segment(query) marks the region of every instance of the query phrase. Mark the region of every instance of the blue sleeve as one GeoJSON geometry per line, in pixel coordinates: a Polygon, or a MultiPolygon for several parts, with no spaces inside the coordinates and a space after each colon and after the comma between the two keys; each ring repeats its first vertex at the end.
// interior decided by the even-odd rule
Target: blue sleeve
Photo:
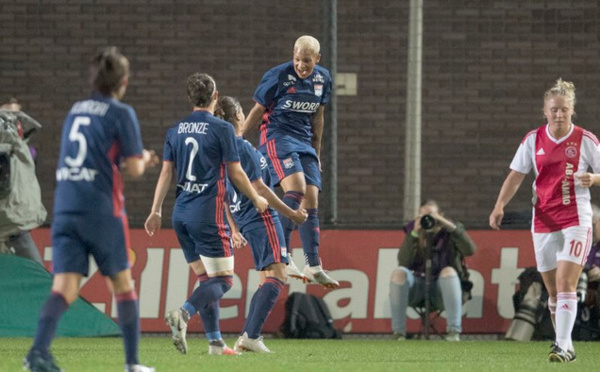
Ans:
{"type": "Polygon", "coordinates": [[[166,135],[165,142],[163,148],[163,155],[162,159],[166,161],[174,162],[175,161],[175,157],[173,152],[172,145],[170,139],[171,130],[169,130],[166,135]]]}
{"type": "Polygon", "coordinates": [[[128,107],[120,112],[120,116],[119,125],[117,129],[121,152],[121,156],[126,157],[124,158],[135,156],[141,156],[143,147],[139,125],[136,113],[132,107],[128,107]]]}
{"type": "Polygon", "coordinates": [[[234,131],[233,126],[228,123],[222,126],[223,129],[219,137],[220,145],[221,143],[222,156],[221,160],[226,163],[233,162],[239,162],[240,160],[239,154],[236,142],[235,132],[234,131]]]}
{"type": "Polygon", "coordinates": [[[330,100],[331,95],[333,87],[333,82],[330,75],[328,73],[326,76],[327,78],[324,85],[323,90],[322,98],[321,101],[321,105],[326,105],[330,100]]]}
{"type": "Polygon", "coordinates": [[[242,166],[250,181],[254,181],[262,178],[262,174],[261,169],[260,160],[257,156],[257,154],[253,147],[248,143],[244,143],[244,148],[240,150],[240,156],[242,156],[242,151],[244,160],[242,166]]]}
{"type": "Polygon", "coordinates": [[[271,106],[275,99],[278,87],[278,74],[273,70],[268,70],[264,75],[255,92],[253,97],[254,101],[266,107],[271,106]]]}

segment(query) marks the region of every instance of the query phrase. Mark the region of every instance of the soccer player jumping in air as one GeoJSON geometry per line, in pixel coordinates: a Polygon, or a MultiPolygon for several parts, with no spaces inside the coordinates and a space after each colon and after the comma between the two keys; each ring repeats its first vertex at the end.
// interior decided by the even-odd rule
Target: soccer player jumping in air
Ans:
{"type": "MultiPolygon", "coordinates": [[[[328,71],[317,64],[321,58],[319,41],[312,36],[302,36],[296,40],[293,51],[293,60],[275,67],[265,73],[254,94],[255,103],[244,124],[244,133],[248,132],[262,119],[260,127],[260,151],[267,159],[274,186],[279,185],[283,188],[284,193],[283,201],[295,211],[300,205],[308,211],[308,220],[298,227],[305,255],[306,265],[303,272],[309,278],[328,288],[336,288],[340,285],[322,269],[319,253],[320,227],[318,212],[318,196],[321,189],[321,170],[320,157],[325,105],[329,102],[332,88],[332,80],[328,71]]],[[[293,221],[282,215],[281,220],[287,247],[294,227],[293,221]]],[[[288,276],[300,276],[299,272],[290,272],[288,266],[288,276]]]]}

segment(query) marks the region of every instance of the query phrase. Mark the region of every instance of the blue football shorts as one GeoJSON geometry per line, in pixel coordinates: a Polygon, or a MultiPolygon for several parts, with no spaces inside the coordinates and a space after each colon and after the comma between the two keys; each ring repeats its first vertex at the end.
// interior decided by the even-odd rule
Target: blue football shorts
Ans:
{"type": "Polygon", "coordinates": [[[89,254],[93,257],[102,275],[110,277],[130,267],[128,251],[129,243],[129,235],[127,229],[126,216],[118,217],[102,215],[78,214],[65,214],[56,214],[52,223],[53,273],[79,273],[87,277],[89,269],[89,254]]]}
{"type": "Polygon", "coordinates": [[[200,255],[212,258],[225,257],[229,257],[233,255],[233,247],[230,236],[229,227],[225,224],[218,224],[205,221],[173,221],[173,227],[175,231],[182,248],[185,258],[188,263],[194,262],[200,259],[200,255]]]}
{"type": "Polygon", "coordinates": [[[321,191],[321,173],[315,149],[311,145],[290,136],[285,136],[274,139],[270,139],[258,149],[267,160],[272,181],[272,186],[277,186],[286,177],[292,174],[300,172],[304,173],[307,185],[314,185],[321,191]]]}
{"type": "Polygon", "coordinates": [[[287,249],[285,245],[285,239],[281,225],[277,219],[275,223],[272,218],[268,218],[264,217],[264,224],[249,231],[242,231],[243,236],[245,237],[251,247],[255,268],[260,271],[264,270],[270,265],[274,263],[283,263],[287,265],[288,261],[287,249]]]}

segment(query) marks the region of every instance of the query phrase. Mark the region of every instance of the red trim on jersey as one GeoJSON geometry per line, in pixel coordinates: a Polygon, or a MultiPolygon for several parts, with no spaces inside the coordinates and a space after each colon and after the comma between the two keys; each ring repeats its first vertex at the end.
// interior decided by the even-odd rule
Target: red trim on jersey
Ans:
{"type": "Polygon", "coordinates": [[[600,142],[594,134],[586,130],[585,129],[583,135],[592,140],[592,141],[597,147],[600,143],[600,142]]]}
{"type": "Polygon", "coordinates": [[[277,156],[277,152],[276,147],[275,140],[271,140],[267,142],[267,150],[268,156],[275,171],[279,180],[281,180],[286,177],[282,167],[280,162],[277,156]]]}
{"type": "Polygon", "coordinates": [[[524,144],[527,139],[529,136],[537,133],[538,129],[534,129],[536,130],[533,130],[527,133],[523,139],[521,143],[522,144],[524,144]]]}
{"type": "Polygon", "coordinates": [[[107,156],[111,164],[113,176],[112,198],[113,200],[113,215],[116,217],[122,216],[124,213],[124,203],[123,186],[123,182],[119,167],[119,157],[120,149],[119,145],[116,141],[115,143],[113,143],[108,152],[107,156]]]}
{"type": "Polygon", "coordinates": [[[262,121],[260,127],[260,145],[263,145],[267,143],[267,136],[268,128],[267,128],[270,123],[270,119],[271,109],[266,109],[262,116],[262,121]]]}
{"type": "Polygon", "coordinates": [[[216,204],[215,217],[215,222],[218,228],[218,233],[221,239],[223,247],[225,257],[231,257],[231,243],[230,238],[227,232],[227,226],[224,221],[225,195],[226,194],[225,179],[226,172],[225,171],[225,164],[220,164],[220,178],[217,182],[217,188],[218,190],[215,203],[216,204]]]}
{"type": "Polygon", "coordinates": [[[266,211],[261,214],[267,233],[270,246],[274,257],[275,263],[281,262],[280,254],[281,250],[274,222],[272,218],[271,212],[267,209],[266,211]]]}

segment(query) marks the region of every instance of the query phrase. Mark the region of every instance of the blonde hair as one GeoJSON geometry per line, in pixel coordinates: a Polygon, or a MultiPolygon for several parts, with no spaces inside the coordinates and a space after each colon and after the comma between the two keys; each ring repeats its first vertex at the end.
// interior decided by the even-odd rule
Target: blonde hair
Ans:
{"type": "Polygon", "coordinates": [[[311,36],[307,35],[303,35],[297,39],[294,45],[294,50],[303,50],[312,52],[315,54],[320,54],[320,45],[319,41],[315,38],[311,36]]]}
{"type": "Polygon", "coordinates": [[[554,86],[547,90],[544,95],[544,102],[553,97],[558,96],[562,96],[570,100],[574,108],[576,102],[575,91],[575,87],[573,83],[568,81],[564,81],[560,77],[556,82],[554,86]]]}

